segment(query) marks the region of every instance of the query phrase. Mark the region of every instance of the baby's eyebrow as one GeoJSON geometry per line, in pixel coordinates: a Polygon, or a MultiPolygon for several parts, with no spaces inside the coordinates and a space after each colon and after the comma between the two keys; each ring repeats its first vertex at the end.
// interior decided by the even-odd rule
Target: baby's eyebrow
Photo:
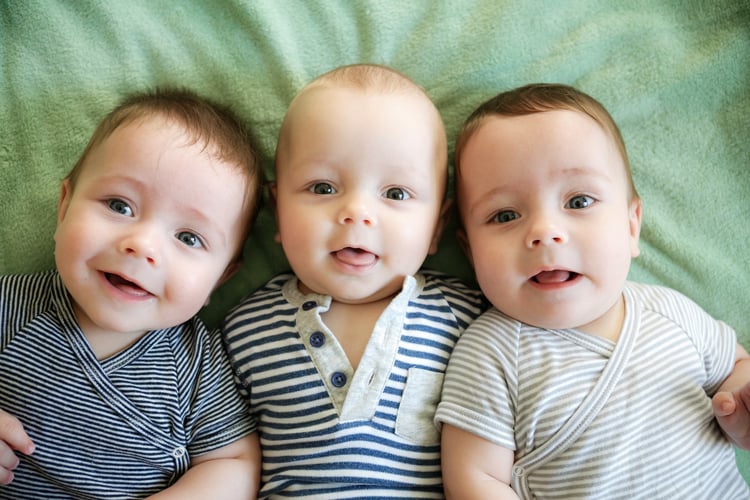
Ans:
{"type": "Polygon", "coordinates": [[[198,208],[194,206],[185,206],[184,209],[186,212],[186,220],[190,221],[190,226],[202,234],[208,232],[210,237],[211,247],[219,245],[226,246],[228,243],[228,236],[221,226],[216,220],[211,218],[198,208]]]}
{"type": "Polygon", "coordinates": [[[574,166],[570,167],[566,167],[558,170],[553,174],[558,177],[597,177],[603,180],[611,180],[612,178],[608,170],[601,169],[582,166],[574,166]]]}
{"type": "Polygon", "coordinates": [[[149,184],[139,179],[126,175],[105,173],[103,174],[95,174],[91,177],[100,185],[103,185],[109,187],[125,187],[136,190],[139,192],[145,191],[149,186],[149,184]]]}
{"type": "Polygon", "coordinates": [[[469,207],[469,213],[474,214],[478,211],[482,211],[484,205],[495,198],[504,194],[510,192],[514,191],[512,184],[502,184],[504,185],[497,186],[490,190],[486,192],[469,207]]]}

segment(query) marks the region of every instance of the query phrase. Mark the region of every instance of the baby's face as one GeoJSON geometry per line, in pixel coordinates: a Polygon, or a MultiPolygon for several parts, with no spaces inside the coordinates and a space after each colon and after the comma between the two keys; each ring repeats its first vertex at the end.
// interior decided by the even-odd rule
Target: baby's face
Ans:
{"type": "Polygon", "coordinates": [[[631,258],[637,256],[640,225],[640,201],[628,199],[628,185],[623,161],[613,141],[592,118],[566,109],[515,117],[494,116],[487,119],[469,140],[461,155],[458,188],[460,209],[470,256],[481,288],[493,305],[515,319],[543,328],[576,328],[598,334],[610,327],[612,316],[622,313],[621,291],[628,274],[631,258]]]}
{"type": "Polygon", "coordinates": [[[73,299],[77,318],[83,330],[118,332],[136,337],[146,331],[180,324],[198,312],[222,277],[239,245],[242,232],[246,179],[238,169],[209,155],[201,143],[192,144],[181,127],[160,118],[147,118],[124,125],[91,151],[74,186],[64,182],[59,208],[55,256],[60,274],[73,299]]]}
{"type": "Polygon", "coordinates": [[[446,178],[445,152],[441,151],[435,115],[426,97],[402,93],[375,93],[343,88],[317,88],[310,90],[293,105],[290,125],[277,153],[275,197],[280,240],[291,267],[300,280],[302,291],[330,295],[336,300],[348,303],[366,303],[387,297],[399,291],[405,276],[415,274],[428,254],[435,249],[446,178]]]}

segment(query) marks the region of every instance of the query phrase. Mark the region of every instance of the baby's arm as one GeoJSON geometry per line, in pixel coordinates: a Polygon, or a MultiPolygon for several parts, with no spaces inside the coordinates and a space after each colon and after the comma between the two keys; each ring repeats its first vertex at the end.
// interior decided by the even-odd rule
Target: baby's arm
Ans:
{"type": "Polygon", "coordinates": [[[221,448],[192,459],[191,467],[173,486],[149,498],[156,500],[164,500],[175,499],[180,500],[213,498],[211,499],[221,499],[253,500],[257,498],[260,482],[261,454],[257,431],[221,448]]]}
{"type": "Polygon", "coordinates": [[[519,498],[510,486],[514,456],[514,451],[492,443],[468,432],[443,423],[441,451],[442,471],[446,496],[449,500],[453,498],[468,499],[515,499],[519,498]]]}
{"type": "Polygon", "coordinates": [[[28,455],[32,454],[34,450],[34,444],[24,430],[22,425],[18,419],[4,411],[0,409],[0,485],[9,484],[13,479],[13,470],[18,466],[18,457],[15,455],[14,450],[22,453],[28,455]]]}
{"type": "Polygon", "coordinates": [[[713,410],[719,424],[727,438],[735,445],[746,450],[750,449],[750,356],[742,346],[737,343],[734,369],[722,384],[712,400],[713,410]]]}

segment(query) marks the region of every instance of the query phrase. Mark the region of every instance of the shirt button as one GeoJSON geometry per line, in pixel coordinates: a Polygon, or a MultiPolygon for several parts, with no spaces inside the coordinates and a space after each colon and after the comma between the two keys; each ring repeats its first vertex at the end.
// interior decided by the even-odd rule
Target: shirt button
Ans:
{"type": "Polygon", "coordinates": [[[318,304],[314,301],[307,301],[302,304],[302,309],[306,311],[309,310],[316,308],[318,304]]]}
{"type": "Polygon", "coordinates": [[[512,470],[513,471],[513,475],[517,477],[523,477],[525,474],[525,469],[521,466],[514,466],[512,470]]]}
{"type": "Polygon", "coordinates": [[[181,458],[185,455],[186,451],[184,447],[176,447],[172,452],[172,456],[175,458],[181,458]]]}
{"type": "Polygon", "coordinates": [[[341,372],[334,372],[331,377],[331,382],[334,386],[339,388],[344,386],[347,382],[347,378],[345,374],[341,372]]]}
{"type": "Polygon", "coordinates": [[[311,346],[317,348],[318,348],[324,345],[326,340],[324,334],[320,332],[315,332],[310,336],[309,341],[311,346]]]}

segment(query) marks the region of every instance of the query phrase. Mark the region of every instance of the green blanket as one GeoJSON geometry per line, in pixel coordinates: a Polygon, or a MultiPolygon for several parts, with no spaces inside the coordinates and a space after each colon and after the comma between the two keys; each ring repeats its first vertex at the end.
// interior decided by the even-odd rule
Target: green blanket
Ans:
{"type": "MultiPolygon", "coordinates": [[[[432,96],[443,115],[451,140],[468,111],[498,91],[533,81],[568,82],[595,96],[609,109],[620,126],[629,149],[637,187],[645,203],[640,257],[634,262],[631,279],[668,285],[681,291],[736,329],[741,342],[749,348],[750,259],[745,255],[750,235],[750,4],[742,0],[569,0],[559,1],[493,0],[356,0],[181,0],[77,1],[29,0],[0,2],[0,273],[31,272],[53,266],[53,234],[60,181],[76,160],[98,120],[127,93],[159,85],[183,85],[233,106],[249,123],[260,146],[266,170],[270,175],[276,135],[287,104],[303,83],[332,67],[353,62],[382,62],[410,74],[432,96]]],[[[273,238],[273,217],[265,210],[247,246],[245,268],[216,294],[202,315],[213,325],[231,305],[287,265],[273,238]]],[[[438,253],[425,264],[470,279],[471,273],[449,227],[438,253]]],[[[750,462],[742,452],[739,461],[750,478],[750,462]]]]}

